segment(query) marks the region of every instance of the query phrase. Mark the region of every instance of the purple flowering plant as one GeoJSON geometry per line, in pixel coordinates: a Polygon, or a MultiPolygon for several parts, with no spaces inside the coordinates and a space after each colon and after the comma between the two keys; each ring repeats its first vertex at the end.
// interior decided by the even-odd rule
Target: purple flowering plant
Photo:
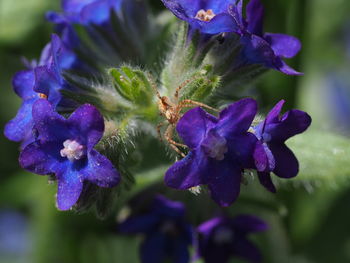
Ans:
{"type": "MultiPolygon", "coordinates": [[[[35,174],[46,175],[57,184],[57,209],[87,212],[93,207],[101,218],[113,214],[120,214],[128,203],[133,211],[133,201],[160,192],[173,195],[190,207],[186,216],[184,203],[158,196],[140,211],[129,216],[118,228],[119,232],[129,234],[143,234],[140,249],[141,262],[160,263],[166,259],[178,263],[186,263],[196,257],[208,262],[226,263],[232,256],[260,263],[262,258],[258,248],[246,236],[251,233],[267,230],[267,223],[254,216],[230,217],[230,209],[243,204],[251,192],[255,191],[256,183],[251,177],[258,179],[263,186],[273,193],[287,180],[276,180],[276,187],[271,178],[271,173],[285,179],[296,177],[301,169],[293,148],[286,144],[287,139],[306,131],[311,124],[311,117],[305,112],[294,109],[282,114],[283,99],[261,120],[263,104],[247,86],[252,86],[259,75],[272,68],[288,75],[301,75],[281,59],[294,57],[302,47],[299,40],[288,35],[263,33],[264,8],[259,0],[242,1],[224,0],[164,0],[160,1],[176,16],[153,13],[148,7],[147,1],[127,0],[62,0],[62,12],[48,12],[46,18],[56,26],[50,42],[43,50],[39,62],[16,74],[13,79],[13,89],[23,102],[15,118],[6,125],[4,132],[8,139],[22,143],[19,160],[20,167],[35,174]],[[191,209],[207,201],[209,211],[191,209]],[[225,215],[203,222],[218,212],[225,215]]],[[[262,195],[271,194],[264,190],[262,195]]]]}
{"type": "Polygon", "coordinates": [[[213,218],[201,224],[197,229],[199,237],[197,252],[199,257],[203,257],[205,263],[209,263],[220,262],[224,263],[229,262],[230,258],[235,257],[247,260],[247,262],[261,262],[262,258],[261,254],[257,247],[246,237],[252,233],[265,231],[268,229],[268,225],[263,221],[255,216],[247,215],[240,215],[233,218],[222,216],[213,218]]]}
{"type": "Polygon", "coordinates": [[[154,198],[151,203],[148,211],[140,215],[133,215],[128,218],[119,225],[119,232],[126,234],[144,234],[144,239],[140,247],[140,257],[142,263],[161,263],[170,258],[173,262],[182,263],[187,263],[190,259],[189,247],[192,245],[194,237],[194,231],[191,225],[185,220],[185,208],[182,203],[169,200],[163,196],[159,195],[154,198]]]}

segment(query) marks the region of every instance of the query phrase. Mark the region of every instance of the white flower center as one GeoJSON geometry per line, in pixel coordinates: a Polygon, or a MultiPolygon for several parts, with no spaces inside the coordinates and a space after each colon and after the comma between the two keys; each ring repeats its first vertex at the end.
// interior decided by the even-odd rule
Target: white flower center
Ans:
{"type": "Polygon", "coordinates": [[[63,144],[64,148],[60,151],[60,155],[67,158],[72,162],[79,160],[85,156],[85,147],[74,140],[69,140],[68,138],[63,144]]]}
{"type": "Polygon", "coordinates": [[[234,234],[232,230],[226,227],[221,227],[215,231],[214,238],[214,242],[217,244],[226,244],[232,242],[233,238],[234,238],[234,234]]]}
{"type": "Polygon", "coordinates": [[[227,142],[225,138],[219,135],[214,133],[208,137],[202,145],[206,154],[210,157],[219,161],[220,161],[224,160],[224,156],[228,151],[227,142]]]}
{"type": "Polygon", "coordinates": [[[198,11],[195,17],[195,19],[196,19],[207,22],[211,21],[216,15],[214,13],[212,9],[208,9],[206,12],[204,9],[202,9],[198,11]]]}
{"type": "Polygon", "coordinates": [[[189,189],[189,190],[192,194],[197,195],[199,195],[201,192],[201,186],[196,186],[189,189]]]}

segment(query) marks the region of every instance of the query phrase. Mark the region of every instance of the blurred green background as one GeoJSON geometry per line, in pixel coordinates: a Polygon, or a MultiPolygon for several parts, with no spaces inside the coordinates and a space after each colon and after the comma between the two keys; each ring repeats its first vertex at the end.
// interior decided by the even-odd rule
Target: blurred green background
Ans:
{"type": "MultiPolygon", "coordinates": [[[[286,99],[288,108],[298,107],[309,112],[313,118],[313,130],[337,134],[341,137],[327,136],[312,137],[313,149],[323,150],[321,146],[333,143],[343,147],[350,146],[348,142],[350,115],[342,114],[350,111],[350,0],[262,0],[266,8],[266,31],[285,33],[299,37],[303,43],[303,50],[290,64],[306,74],[302,77],[291,77],[272,71],[263,76],[256,84],[262,109],[267,109],[280,99],[286,99]]],[[[54,203],[55,185],[47,186],[47,178],[29,174],[20,169],[17,162],[18,154],[18,144],[6,140],[0,133],[0,262],[66,263],[73,262],[106,262],[129,263],[138,262],[137,247],[140,240],[123,237],[116,235],[116,221],[114,216],[105,221],[97,220],[93,214],[77,215],[71,212],[57,212],[54,203]]],[[[233,210],[241,212],[251,211],[259,214],[271,224],[271,230],[256,239],[265,256],[265,262],[336,263],[350,262],[350,185],[347,179],[338,182],[337,177],[350,178],[349,169],[343,166],[350,166],[349,148],[338,167],[336,157],[325,159],[321,166],[317,167],[319,162],[314,161],[315,176],[326,171],[330,179],[324,183],[310,185],[301,183],[300,187],[290,185],[283,187],[276,196],[263,193],[264,198],[260,207],[245,208],[243,201],[234,206],[233,210]],[[261,206],[267,204],[271,207],[261,212],[261,206]]],[[[59,10],[59,0],[0,0],[0,126],[2,130],[6,122],[14,116],[21,102],[12,91],[11,80],[14,73],[24,68],[21,58],[36,59],[40,54],[41,50],[49,40],[53,27],[43,18],[47,10],[59,10]]],[[[162,7],[159,0],[151,0],[155,12],[161,11],[162,7]]],[[[253,189],[249,194],[259,196],[262,191],[253,189]]],[[[306,154],[305,158],[317,158],[317,151],[313,154],[306,154]]],[[[176,193],[169,194],[178,197],[176,193]]]]}

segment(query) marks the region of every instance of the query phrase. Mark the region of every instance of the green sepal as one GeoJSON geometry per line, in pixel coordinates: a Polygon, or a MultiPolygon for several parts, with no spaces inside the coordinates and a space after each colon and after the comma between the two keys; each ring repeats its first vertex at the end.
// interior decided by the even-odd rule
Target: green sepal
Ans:
{"type": "Polygon", "coordinates": [[[206,65],[201,69],[194,74],[193,79],[184,90],[182,98],[188,98],[195,101],[202,102],[206,103],[208,99],[220,84],[221,81],[221,77],[216,75],[212,75],[212,69],[213,69],[211,65],[206,65]]]}
{"type": "Polygon", "coordinates": [[[153,98],[153,92],[152,87],[150,82],[146,76],[145,73],[138,69],[134,69],[124,66],[118,69],[113,68],[108,71],[109,74],[112,78],[113,86],[120,96],[132,103],[138,106],[146,107],[152,104],[153,98]]]}

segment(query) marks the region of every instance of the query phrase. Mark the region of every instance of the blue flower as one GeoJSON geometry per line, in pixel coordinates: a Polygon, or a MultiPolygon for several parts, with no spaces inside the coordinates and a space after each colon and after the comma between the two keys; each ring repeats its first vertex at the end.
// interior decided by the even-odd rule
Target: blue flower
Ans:
{"type": "Polygon", "coordinates": [[[214,218],[200,225],[197,229],[199,234],[198,249],[197,254],[204,259],[204,263],[225,263],[234,257],[244,259],[250,262],[261,262],[261,254],[255,245],[246,238],[251,233],[265,231],[268,227],[265,222],[256,217],[248,215],[241,215],[234,218],[220,217],[214,218]]]}
{"type": "Polygon", "coordinates": [[[241,36],[241,42],[243,46],[242,56],[246,63],[255,64],[261,64],[269,68],[275,69],[289,75],[302,75],[302,73],[296,71],[287,65],[281,58],[292,58],[301,50],[301,42],[295,37],[283,34],[264,33],[263,30],[264,8],[259,0],[251,0],[248,4],[246,10],[246,21],[243,17],[241,0],[237,6],[230,6],[230,13],[238,22],[241,36]]]}
{"type": "Polygon", "coordinates": [[[235,4],[236,0],[209,0],[205,1],[199,0],[162,0],[165,6],[176,16],[180,19],[186,21],[190,26],[194,30],[198,29],[201,33],[210,34],[215,34],[227,32],[235,32],[237,29],[237,25],[235,20],[229,13],[229,6],[235,4]]]}
{"type": "Polygon", "coordinates": [[[83,1],[79,0],[62,0],[62,6],[63,14],[59,14],[54,12],[48,12],[47,17],[50,21],[60,25],[67,24],[80,24],[87,25],[91,23],[101,25],[109,21],[111,9],[118,13],[120,9],[121,4],[123,0],[87,0],[83,1]]]}
{"type": "Polygon", "coordinates": [[[61,96],[59,91],[62,87],[63,80],[60,74],[61,70],[72,68],[76,63],[76,58],[74,54],[63,47],[57,35],[52,35],[52,41],[43,49],[39,63],[33,68],[21,71],[16,74],[13,79],[13,86],[16,93],[22,100],[22,104],[15,118],[6,125],[4,133],[7,138],[14,141],[22,142],[22,147],[33,141],[32,130],[33,125],[32,118],[32,105],[43,95],[48,96],[48,100],[55,106],[60,102],[61,96]]]}
{"type": "Polygon", "coordinates": [[[141,233],[145,235],[145,239],[143,241],[140,249],[141,259],[141,263],[162,263],[167,259],[172,260],[169,262],[184,263],[189,262],[190,256],[188,250],[193,241],[193,233],[192,228],[185,220],[185,209],[182,203],[169,200],[162,196],[157,196],[153,201],[151,206],[148,212],[141,215],[130,217],[119,226],[119,230],[123,233],[141,233]]]}
{"type": "Polygon", "coordinates": [[[186,112],[177,125],[177,131],[184,142],[190,149],[189,154],[183,159],[177,162],[167,170],[165,177],[165,182],[167,186],[182,190],[191,188],[200,185],[208,185],[211,196],[213,200],[222,206],[228,206],[234,202],[239,195],[242,173],[243,169],[252,161],[253,152],[257,139],[252,133],[247,132],[257,112],[257,104],[255,100],[251,99],[244,99],[232,104],[221,112],[219,118],[217,118],[207,113],[200,108],[196,108],[186,112]]]}
{"type": "Polygon", "coordinates": [[[37,134],[37,140],[25,147],[20,156],[19,160],[21,166],[31,172],[42,175],[54,174],[58,184],[57,201],[57,207],[61,210],[69,210],[77,201],[82,191],[84,181],[89,181],[101,187],[111,187],[115,186],[119,183],[120,179],[119,173],[108,159],[93,149],[102,137],[104,132],[104,122],[103,118],[96,108],[91,105],[86,104],[80,107],[67,119],[55,112],[53,107],[46,99],[42,99],[35,102],[33,106],[33,116],[34,128],[37,134]]]}
{"type": "Polygon", "coordinates": [[[263,185],[272,192],[276,191],[270,176],[270,171],[282,178],[291,178],[297,176],[299,169],[299,164],[297,159],[291,150],[285,145],[285,141],[293,136],[304,132],[311,125],[311,117],[305,112],[298,110],[290,110],[280,117],[280,113],[285,100],[281,100],[269,113],[264,121],[254,128],[254,132],[259,141],[257,144],[254,154],[255,162],[259,170],[258,174],[261,184],[263,185]]]}

